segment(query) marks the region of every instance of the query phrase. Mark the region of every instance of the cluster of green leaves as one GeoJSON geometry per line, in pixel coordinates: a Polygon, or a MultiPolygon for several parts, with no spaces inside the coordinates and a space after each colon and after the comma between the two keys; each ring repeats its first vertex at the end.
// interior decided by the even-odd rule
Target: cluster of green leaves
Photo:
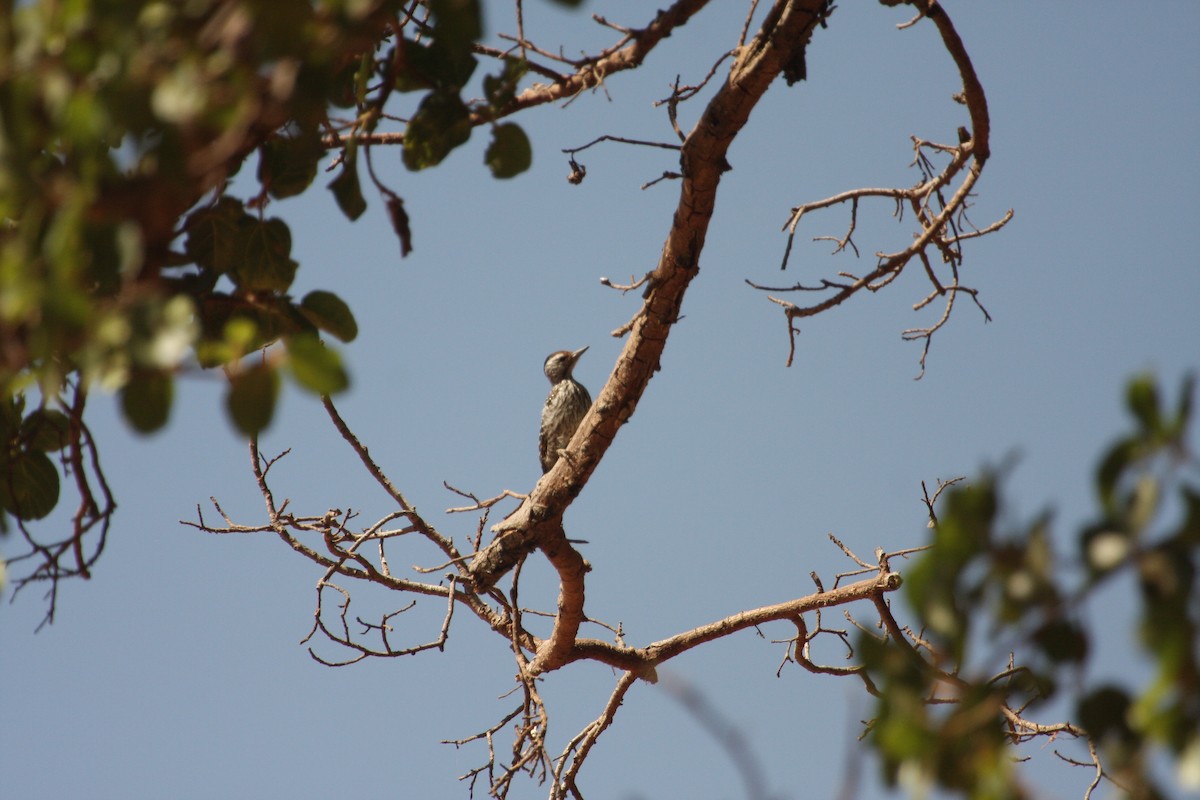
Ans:
{"type": "MultiPolygon", "coordinates": [[[[435,166],[480,124],[492,125],[486,163],[495,177],[512,177],[531,165],[529,140],[517,125],[494,123],[513,100],[525,63],[505,58],[496,74],[483,77],[484,99],[469,105],[461,96],[478,65],[473,50],[483,30],[479,0],[193,0],[189,2],[79,0],[29,3],[0,17],[0,390],[8,415],[12,473],[44,474],[46,450],[19,434],[25,394],[34,389],[50,403],[68,387],[118,392],[125,417],[139,432],[155,431],[169,420],[176,376],[182,369],[224,367],[231,379],[227,402],[232,421],[243,432],[255,433],[270,423],[282,372],[313,393],[335,393],[349,383],[339,355],[320,339],[324,333],[349,343],[358,329],[348,305],[328,290],[291,296],[299,265],[285,221],[265,214],[267,204],[309,190],[329,147],[341,147],[341,167],[329,188],[341,211],[353,220],[365,211],[357,136],[374,133],[389,97],[398,92],[419,92],[403,141],[402,160],[411,170],[435,166]],[[229,179],[257,154],[260,194],[248,199],[229,194],[229,179]],[[333,120],[348,109],[349,122],[333,120]]],[[[43,515],[50,486],[17,480],[2,508],[29,520],[43,515]]],[[[411,247],[411,235],[400,197],[379,184],[405,254],[411,247]]]]}
{"type": "MultiPolygon", "coordinates": [[[[39,519],[50,513],[57,503],[60,489],[58,470],[48,454],[64,449],[69,441],[70,421],[66,415],[57,410],[38,408],[25,415],[24,398],[1,398],[0,403],[0,510],[21,519],[39,519]]],[[[0,514],[0,531],[6,524],[6,517],[0,514]]]]}
{"type": "Polygon", "coordinates": [[[63,425],[64,414],[44,408],[24,415],[27,394],[35,389],[46,405],[71,387],[81,398],[93,386],[119,392],[125,416],[138,431],[153,431],[168,420],[175,375],[194,354],[207,353],[201,364],[229,364],[238,376],[229,397],[235,423],[253,431],[270,419],[267,390],[248,400],[237,359],[275,338],[288,339],[284,361],[316,391],[335,391],[346,379],[334,355],[313,345],[318,329],[353,339],[354,325],[348,309],[333,295],[315,293],[296,304],[287,293],[295,273],[286,225],[244,213],[239,202],[226,196],[189,215],[206,196],[220,197],[227,180],[258,147],[274,156],[275,197],[299,190],[298,171],[313,176],[321,153],[319,134],[332,98],[355,78],[341,64],[374,44],[387,18],[385,3],[129,2],[82,0],[70,3],[33,3],[0,15],[0,346],[0,402],[4,417],[4,486],[0,508],[22,520],[40,519],[53,509],[59,496],[58,470],[47,454],[67,443],[35,432],[53,429],[57,436],[79,436],[80,424],[63,425]],[[299,133],[293,138],[277,134],[283,125],[299,133]],[[187,251],[175,246],[183,233],[187,251]]]}
{"type": "MultiPolygon", "coordinates": [[[[500,74],[485,76],[483,80],[484,100],[470,107],[460,94],[477,70],[478,62],[469,45],[482,36],[482,23],[477,9],[463,13],[468,4],[448,2],[432,3],[432,23],[427,41],[402,39],[397,44],[393,55],[404,68],[396,71],[394,85],[399,92],[425,92],[407,126],[403,147],[403,161],[409,169],[418,170],[437,165],[454,149],[467,142],[473,128],[472,117],[493,118],[500,115],[514,100],[518,83],[528,70],[524,61],[505,57],[500,74]]],[[[511,122],[492,126],[492,139],[484,159],[496,178],[509,178],[526,171],[532,163],[532,151],[528,138],[521,127],[511,122]]]]}
{"type": "Polygon", "coordinates": [[[921,643],[916,646],[863,635],[860,644],[865,662],[881,693],[869,739],[881,756],[888,781],[911,778],[980,797],[1022,797],[1012,766],[1011,744],[1035,737],[1038,732],[1016,726],[1003,710],[1034,711],[1065,692],[1075,708],[1067,734],[1082,732],[1095,744],[1107,775],[1138,797],[1162,797],[1149,768],[1151,751],[1161,747],[1171,754],[1185,780],[1200,781],[1200,592],[1196,571],[1200,556],[1200,492],[1195,455],[1187,450],[1194,381],[1185,379],[1174,413],[1164,410],[1154,380],[1141,376],[1130,383],[1126,398],[1137,428],[1112,446],[1097,468],[1098,517],[1079,533],[1077,558],[1056,556],[1048,513],[1008,531],[1002,520],[1002,480],[993,474],[948,494],[934,527],[933,546],[906,574],[905,596],[918,618],[921,643]],[[1122,572],[1134,572],[1139,583],[1140,641],[1156,672],[1146,685],[1089,684],[1081,679],[1097,635],[1080,620],[1083,608],[1100,587],[1122,572]]]}

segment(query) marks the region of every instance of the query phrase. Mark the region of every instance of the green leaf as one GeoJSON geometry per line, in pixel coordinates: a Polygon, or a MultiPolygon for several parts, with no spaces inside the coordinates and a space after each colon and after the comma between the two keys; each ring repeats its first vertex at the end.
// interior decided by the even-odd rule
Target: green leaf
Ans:
{"type": "Polygon", "coordinates": [[[1009,695],[1010,703],[1019,699],[1018,705],[1022,705],[1027,708],[1044,703],[1054,698],[1058,691],[1058,684],[1055,673],[1051,670],[1043,672],[1027,668],[1016,670],[1005,678],[1005,688],[1009,695]]]}
{"type": "Polygon", "coordinates": [[[240,250],[243,245],[239,232],[247,225],[254,223],[254,218],[247,214],[241,202],[229,197],[224,197],[212,207],[200,209],[189,216],[185,224],[187,235],[185,242],[185,250],[189,257],[204,269],[219,274],[228,274],[240,257],[240,250]]]}
{"type": "Polygon", "coordinates": [[[1057,575],[1055,565],[1055,553],[1052,545],[1051,526],[1051,513],[1045,512],[1030,526],[1027,539],[1023,546],[1025,563],[1040,584],[1052,586],[1057,575]]]}
{"type": "Polygon", "coordinates": [[[1174,535],[1182,543],[1195,547],[1200,547],[1200,491],[1192,487],[1184,486],[1179,489],[1184,509],[1183,518],[1178,529],[1174,535]]]}
{"type": "Polygon", "coordinates": [[[401,38],[398,45],[401,49],[402,57],[396,70],[394,86],[395,90],[403,93],[433,89],[437,87],[431,66],[432,59],[429,45],[401,38]]]}
{"type": "Polygon", "coordinates": [[[232,378],[230,389],[227,399],[227,407],[234,422],[240,431],[248,436],[256,435],[270,424],[275,407],[279,389],[279,378],[277,372],[270,367],[260,364],[240,372],[232,378]]]}
{"type": "Polygon", "coordinates": [[[440,92],[432,92],[423,99],[417,111],[411,119],[405,132],[402,157],[405,165],[411,170],[416,171],[439,164],[451,151],[469,139],[471,132],[469,112],[462,100],[455,94],[440,92]]]}
{"type": "Polygon", "coordinates": [[[373,69],[374,63],[370,53],[363,53],[358,60],[348,60],[338,68],[330,69],[328,73],[320,70],[301,70],[301,91],[312,92],[312,96],[326,95],[331,104],[340,108],[351,108],[362,102],[366,93],[366,88],[374,74],[373,69]]]}
{"type": "Polygon", "coordinates": [[[1181,382],[1177,414],[1173,422],[1172,435],[1178,440],[1182,441],[1191,419],[1194,397],[1196,378],[1195,374],[1186,374],[1181,382]]]}
{"type": "Polygon", "coordinates": [[[435,39],[460,46],[466,46],[482,37],[483,32],[481,7],[478,0],[431,0],[430,5],[434,22],[433,33],[435,39]]]}
{"type": "Polygon", "coordinates": [[[1082,628],[1066,620],[1059,619],[1045,623],[1034,632],[1032,638],[1034,644],[1053,662],[1060,662],[1082,663],[1086,658],[1089,647],[1088,637],[1082,628]]]}
{"type": "Polygon", "coordinates": [[[1157,512],[1159,505],[1161,488],[1157,477],[1151,473],[1143,473],[1138,476],[1126,498],[1123,518],[1129,529],[1135,536],[1144,532],[1149,526],[1157,512]]]}
{"type": "Polygon", "coordinates": [[[355,158],[348,156],[344,162],[338,176],[327,186],[333,193],[340,210],[351,221],[357,220],[366,210],[367,204],[362,194],[355,158]]]}
{"type": "Polygon", "coordinates": [[[504,179],[514,177],[530,168],[532,161],[532,149],[528,138],[522,128],[513,123],[505,123],[494,127],[492,140],[485,154],[485,162],[495,178],[504,179]]]}
{"type": "MultiPolygon", "coordinates": [[[[25,399],[23,395],[17,394],[0,399],[0,443],[4,443],[16,435],[22,424],[22,415],[25,405],[25,399]]],[[[0,445],[0,460],[4,457],[7,448],[0,445]]]]}
{"type": "Polygon", "coordinates": [[[1019,798],[1019,793],[1003,790],[1011,765],[1005,746],[1006,738],[1000,710],[1003,699],[1000,693],[992,687],[976,684],[965,689],[957,703],[950,707],[945,717],[936,720],[936,741],[925,759],[932,757],[939,786],[963,791],[964,796],[996,798],[1019,798]]]}
{"type": "Polygon", "coordinates": [[[504,61],[504,68],[498,76],[488,75],[483,78],[484,91],[490,107],[496,111],[503,109],[513,101],[519,81],[528,72],[528,63],[523,60],[507,56],[504,61]]]}
{"type": "Polygon", "coordinates": [[[1128,713],[1131,703],[1129,695],[1120,687],[1104,686],[1093,691],[1079,701],[1077,716],[1081,724],[1095,740],[1100,741],[1111,735],[1115,736],[1120,740],[1127,740],[1135,737],[1128,724],[1128,713]]]}
{"type": "Polygon", "coordinates": [[[118,228],[108,225],[88,224],[83,229],[83,248],[88,272],[87,281],[93,293],[101,296],[115,294],[121,287],[121,270],[124,261],[118,239],[118,228]]]}
{"type": "Polygon", "coordinates": [[[284,222],[276,217],[244,227],[241,233],[244,244],[241,255],[229,275],[241,289],[248,291],[265,291],[286,292],[294,279],[298,264],[290,258],[291,240],[290,230],[284,222]]]}
{"type": "Polygon", "coordinates": [[[405,39],[403,43],[403,65],[396,77],[395,87],[398,91],[405,92],[427,89],[439,90],[457,94],[467,83],[477,67],[478,61],[471,53],[469,47],[453,47],[436,40],[426,44],[419,43],[405,39]]]}
{"type": "Polygon", "coordinates": [[[135,374],[122,390],[121,397],[122,410],[127,421],[140,433],[151,433],[163,427],[168,419],[173,397],[173,381],[169,375],[158,372],[143,372],[135,374]]]}
{"type": "Polygon", "coordinates": [[[344,390],[350,383],[337,352],[325,346],[316,336],[306,335],[298,335],[288,339],[287,344],[292,372],[297,382],[314,393],[321,395],[334,394],[344,390]]]}
{"type": "Polygon", "coordinates": [[[1162,423],[1160,411],[1160,404],[1156,385],[1152,376],[1146,375],[1140,375],[1131,380],[1127,386],[1126,399],[1128,407],[1140,424],[1144,432],[1151,433],[1161,431],[1162,423]]]}
{"type": "Polygon", "coordinates": [[[936,557],[956,567],[965,563],[985,551],[991,542],[993,521],[998,505],[994,480],[989,476],[985,476],[972,486],[953,490],[948,496],[936,530],[936,557]]]}
{"type": "Polygon", "coordinates": [[[314,129],[298,136],[276,136],[266,142],[261,149],[258,172],[258,179],[274,199],[281,199],[301,194],[313,181],[317,173],[318,163],[325,151],[318,132],[314,129]]]}
{"type": "Polygon", "coordinates": [[[349,306],[336,295],[329,291],[312,291],[304,297],[298,309],[310,322],[344,342],[350,342],[356,338],[358,331],[357,324],[349,306]]]}
{"type": "Polygon", "coordinates": [[[973,595],[977,590],[967,584],[967,579],[975,573],[971,568],[973,562],[991,552],[992,526],[998,505],[995,478],[986,475],[972,486],[953,490],[947,495],[934,532],[934,546],[909,569],[904,586],[906,595],[931,635],[938,639],[957,661],[964,653],[973,617],[967,612],[977,601],[973,595]]]}
{"type": "Polygon", "coordinates": [[[1125,471],[1137,458],[1139,451],[1138,441],[1132,438],[1120,439],[1110,447],[1097,469],[1096,480],[1097,491],[1105,511],[1112,515],[1116,507],[1116,489],[1122,475],[1125,471]]]}
{"type": "Polygon", "coordinates": [[[34,520],[44,518],[53,510],[59,498],[60,486],[58,471],[52,461],[45,453],[37,451],[26,451],[9,460],[5,474],[0,479],[0,506],[21,520],[34,520]]]}
{"type": "Polygon", "coordinates": [[[31,413],[22,424],[21,435],[28,449],[48,452],[60,450],[69,443],[70,420],[65,413],[52,409],[38,409],[31,413]]]}
{"type": "Polygon", "coordinates": [[[214,293],[205,305],[203,318],[204,336],[194,349],[200,367],[209,368],[229,363],[268,343],[269,338],[261,333],[259,321],[263,314],[248,304],[221,293],[214,293]]]}

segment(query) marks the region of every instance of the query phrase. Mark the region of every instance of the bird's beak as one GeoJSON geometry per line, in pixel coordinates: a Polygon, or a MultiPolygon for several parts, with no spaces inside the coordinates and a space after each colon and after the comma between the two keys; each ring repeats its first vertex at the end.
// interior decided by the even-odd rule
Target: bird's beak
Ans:
{"type": "Polygon", "coordinates": [[[579,359],[589,348],[589,346],[584,346],[584,347],[571,353],[571,361],[572,367],[579,359]]]}

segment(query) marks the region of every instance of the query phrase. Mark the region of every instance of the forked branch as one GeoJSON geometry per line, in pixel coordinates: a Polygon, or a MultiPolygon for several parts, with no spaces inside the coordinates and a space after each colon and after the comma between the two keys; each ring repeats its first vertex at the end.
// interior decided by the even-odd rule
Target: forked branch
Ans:
{"type": "MultiPolygon", "coordinates": [[[[905,654],[950,686],[963,681],[931,644],[895,620],[887,596],[902,584],[890,561],[914,551],[877,552],[874,564],[833,539],[854,565],[828,588],[816,577],[816,592],[728,616],[641,647],[626,644],[617,625],[610,640],[582,637],[587,563],[564,529],[564,514],[584,487],[623,425],[630,419],[656,370],[700,261],[731,144],[775,78],[802,79],[807,43],[832,10],[828,0],[778,0],[765,14],[758,32],[720,60],[696,87],[676,84],[666,104],[671,125],[682,145],[633,141],[679,151],[679,200],[656,267],[628,285],[605,284],[622,292],[643,288],[641,307],[619,331],[627,340],[611,376],[557,462],[526,495],[508,491],[487,499],[447,486],[470,503],[449,512],[479,512],[479,525],[463,549],[426,520],[382,471],[327,398],[324,404],[330,419],[375,482],[386,491],[392,508],[369,526],[351,527],[360,512],[332,510],[310,515],[295,514],[276,501],[267,477],[273,464],[250,443],[251,466],[266,508],[265,525],[237,526],[216,506],[225,524],[189,523],[212,533],[269,532],[321,568],[313,626],[304,642],[319,634],[349,653],[344,659],[313,658],[335,667],[371,657],[397,657],[443,648],[459,608],[468,611],[506,641],[516,665],[519,705],[496,724],[454,744],[486,742],[486,761],[462,777],[472,785],[483,776],[493,797],[506,798],[519,775],[551,781],[550,798],[578,797],[577,776],[587,756],[637,681],[656,682],[660,665],[708,643],[777,621],[789,625],[783,664],[794,662],[810,672],[861,678],[873,695],[879,691],[856,655],[848,605],[868,602],[879,624],[869,635],[896,642],[905,654]],[[550,716],[538,691],[539,676],[579,661],[598,661],[622,673],[598,717],[567,742],[556,759],[547,750],[550,716]],[[438,599],[428,634],[403,641],[395,629],[421,609],[390,600],[378,613],[351,612],[351,585],[438,599]],[[521,565],[539,549],[557,572],[560,593],[553,611],[526,608],[519,601],[521,565]],[[717,68],[730,57],[729,71],[689,133],[679,125],[678,105],[717,80],[717,68]],[[491,509],[511,497],[519,506],[493,528],[494,540],[480,547],[491,509]],[[847,664],[822,664],[812,645],[821,638],[844,650],[847,664]],[[839,606],[850,624],[844,629],[826,623],[825,611],[839,606]],[[542,639],[525,626],[553,619],[551,632],[542,639]],[[495,735],[508,730],[512,747],[496,750],[495,735]],[[409,574],[393,566],[402,551],[413,565],[409,574]],[[512,574],[506,593],[499,582],[512,574]]],[[[818,284],[764,290],[820,292],[822,299],[806,307],[771,297],[784,308],[794,349],[797,320],[836,306],[861,290],[876,291],[890,285],[915,258],[922,266],[932,289],[916,305],[917,311],[940,297],[946,300],[941,320],[905,334],[928,341],[946,323],[958,294],[967,293],[983,312],[975,289],[959,283],[963,243],[1001,228],[1012,215],[979,229],[966,216],[967,205],[990,150],[986,99],[953,27],[941,8],[924,0],[915,4],[936,24],[960,74],[971,124],[953,145],[914,139],[914,162],[921,179],[909,188],[862,188],[796,207],[789,218],[785,265],[802,218],[819,210],[849,206],[850,224],[844,235],[831,238],[837,251],[854,250],[860,204],[882,198],[918,223],[911,243],[892,252],[877,252],[875,268],[863,276],[843,272],[818,284]]],[[[538,69],[554,83],[525,89],[500,115],[601,87],[607,75],[636,66],[659,41],[684,23],[706,3],[678,1],[640,30],[599,21],[620,34],[617,44],[595,56],[573,59],[542,49],[526,38],[519,2],[516,49],[562,67],[538,69]]],[[[1032,735],[1079,734],[1066,723],[1046,726],[1025,720],[1020,708],[1003,707],[1015,742],[1032,735]]],[[[940,488],[925,500],[931,519],[940,488]]],[[[573,175],[581,179],[585,169],[572,158],[573,175]]]]}
{"type": "Polygon", "coordinates": [[[922,265],[932,290],[913,307],[918,311],[940,296],[945,302],[942,315],[932,325],[905,330],[904,339],[924,341],[918,378],[923,374],[932,336],[948,322],[959,292],[969,294],[987,321],[991,318],[979,300],[977,290],[961,283],[959,269],[962,264],[962,242],[1000,230],[1012,217],[1012,210],[985,228],[976,228],[967,217],[970,199],[990,153],[990,122],[986,98],[969,57],[947,13],[932,0],[912,0],[923,16],[933,21],[958,70],[963,88],[959,98],[968,111],[971,127],[958,128],[958,144],[944,144],[913,137],[914,163],[920,173],[920,180],[911,187],[869,187],[850,190],[793,208],[784,227],[788,234],[781,269],[788,267],[800,221],[812,212],[849,205],[849,223],[844,236],[818,235],[813,240],[835,242],[834,255],[849,248],[859,254],[854,238],[861,201],[880,199],[890,200],[899,219],[907,208],[918,225],[910,244],[893,252],[877,251],[875,268],[862,275],[839,271],[839,280],[822,279],[818,285],[767,286],[748,280],[750,287],[769,292],[811,292],[823,295],[818,301],[800,305],[769,294],[768,299],[784,308],[789,344],[787,366],[793,364],[799,319],[823,313],[863,291],[876,292],[893,282],[915,257],[922,265]],[[947,276],[940,276],[932,263],[946,264],[947,276]],[[946,160],[940,169],[934,166],[938,156],[946,160]]]}
{"type": "MultiPolygon", "coordinates": [[[[76,381],[66,386],[55,410],[44,409],[27,416],[18,436],[2,446],[18,449],[18,442],[29,449],[20,454],[30,460],[48,458],[50,452],[59,452],[62,469],[73,481],[78,500],[66,533],[56,539],[54,534],[46,536],[26,524],[27,519],[37,518],[35,514],[22,512],[21,500],[26,493],[9,485],[5,487],[9,505],[0,514],[12,515],[26,549],[7,559],[8,573],[13,589],[10,601],[31,585],[45,586],[46,611],[36,630],[54,622],[60,581],[77,577],[89,580],[92,568],[104,550],[116,504],[100,462],[98,450],[90,429],[83,419],[88,396],[86,388],[76,381]]],[[[6,482],[14,480],[15,476],[6,472],[0,479],[6,482]]],[[[7,470],[11,463],[7,458],[4,465],[7,470]]],[[[8,456],[15,462],[15,452],[8,456]]]]}

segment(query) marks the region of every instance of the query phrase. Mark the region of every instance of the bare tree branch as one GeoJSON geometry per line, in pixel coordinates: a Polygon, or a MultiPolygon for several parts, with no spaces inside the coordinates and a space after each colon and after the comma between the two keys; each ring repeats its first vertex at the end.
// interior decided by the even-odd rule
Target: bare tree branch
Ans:
{"type": "MultiPolygon", "coordinates": [[[[558,463],[543,477],[520,508],[496,529],[501,536],[478,554],[469,569],[477,587],[486,588],[493,584],[523,555],[544,542],[561,537],[561,514],[582,489],[620,427],[631,417],[659,362],[672,326],[677,320],[685,291],[696,274],[722,173],[729,168],[724,155],[761,96],[784,67],[801,57],[814,28],[826,11],[826,2],[811,0],[804,2],[780,2],[767,17],[761,30],[735,59],[725,84],[721,86],[682,147],[680,201],[659,262],[651,275],[642,308],[630,323],[627,342],[610,378],[558,463]]],[[[570,577],[582,577],[573,558],[562,561],[570,577]]],[[[564,596],[582,596],[582,590],[563,585],[564,596]]],[[[555,543],[555,553],[566,552],[555,543]]]]}
{"type": "Polygon", "coordinates": [[[959,129],[959,145],[946,145],[913,137],[914,163],[922,172],[922,180],[910,188],[873,187],[850,190],[793,208],[784,229],[789,232],[780,269],[787,268],[800,220],[811,212],[845,204],[850,206],[850,223],[843,237],[817,236],[815,240],[835,241],[835,255],[849,247],[859,254],[852,237],[857,227],[859,201],[870,198],[892,199],[898,217],[907,205],[920,226],[911,243],[896,252],[876,252],[876,268],[862,276],[840,273],[848,282],[821,281],[819,287],[797,285],[785,288],[769,288],[746,280],[753,288],[769,291],[833,291],[817,303],[801,306],[770,295],[768,299],[784,308],[789,340],[788,367],[794,362],[797,319],[817,315],[842,303],[865,289],[873,293],[893,282],[915,256],[921,261],[934,290],[914,308],[922,308],[938,296],[946,298],[942,316],[932,326],[905,330],[903,338],[924,340],[918,379],[924,374],[925,362],[934,333],[948,322],[958,292],[969,293],[989,321],[990,317],[978,300],[976,289],[960,285],[958,271],[962,258],[961,242],[999,230],[1012,218],[1012,210],[986,228],[961,232],[969,200],[990,153],[990,121],[985,94],[955,28],[943,8],[932,2],[918,3],[920,14],[933,20],[959,72],[963,88],[960,96],[968,112],[972,127],[959,129]],[[953,280],[946,284],[936,276],[927,253],[931,247],[940,254],[942,263],[948,263],[953,280]],[[928,153],[944,154],[950,159],[940,171],[934,168],[928,153]],[[944,192],[956,179],[960,181],[948,199],[944,192]]]}
{"type": "MultiPolygon", "coordinates": [[[[31,584],[46,584],[46,611],[36,629],[40,630],[54,621],[57,609],[58,592],[61,580],[76,577],[90,580],[92,567],[104,551],[116,504],[100,462],[99,454],[94,437],[83,419],[88,397],[86,388],[78,381],[64,388],[68,398],[58,398],[56,402],[66,417],[65,446],[61,457],[63,472],[72,478],[78,497],[78,502],[68,531],[59,539],[40,537],[29,528],[19,514],[19,507],[13,508],[16,523],[27,549],[7,560],[7,565],[22,565],[23,574],[13,575],[11,602],[31,584]]],[[[14,503],[20,494],[8,491],[14,503]]],[[[0,480],[11,480],[6,473],[0,480]]],[[[27,435],[34,435],[37,431],[27,431],[27,435]]]]}

